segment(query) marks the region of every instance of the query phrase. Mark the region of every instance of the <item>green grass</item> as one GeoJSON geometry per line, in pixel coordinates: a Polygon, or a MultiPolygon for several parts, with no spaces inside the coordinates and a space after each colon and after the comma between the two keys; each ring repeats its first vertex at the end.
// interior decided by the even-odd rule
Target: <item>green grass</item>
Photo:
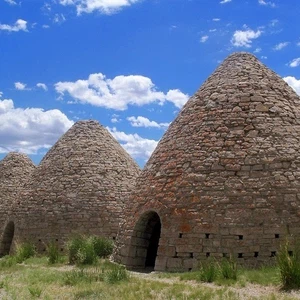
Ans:
{"type": "MultiPolygon", "coordinates": [[[[21,264],[14,263],[9,267],[7,261],[13,258],[5,257],[0,259],[0,264],[7,265],[0,269],[0,291],[1,299],[104,299],[108,300],[115,299],[133,300],[138,299],[205,299],[211,299],[230,300],[241,299],[240,291],[244,291],[243,287],[252,283],[262,285],[272,285],[272,293],[265,295],[265,287],[257,298],[250,296],[245,299],[286,300],[293,299],[292,295],[284,292],[279,293],[280,289],[280,270],[276,267],[266,267],[258,270],[238,269],[237,280],[225,279],[221,271],[224,267],[228,273],[228,266],[223,267],[221,263],[213,265],[218,267],[217,278],[213,284],[203,284],[203,269],[210,274],[211,270],[207,271],[206,267],[212,267],[209,264],[197,272],[177,273],[163,273],[143,275],[130,274],[124,267],[111,262],[105,259],[100,259],[93,265],[70,266],[66,262],[49,266],[47,257],[30,257],[21,264]]],[[[216,263],[211,260],[211,264],[216,263]]]]}

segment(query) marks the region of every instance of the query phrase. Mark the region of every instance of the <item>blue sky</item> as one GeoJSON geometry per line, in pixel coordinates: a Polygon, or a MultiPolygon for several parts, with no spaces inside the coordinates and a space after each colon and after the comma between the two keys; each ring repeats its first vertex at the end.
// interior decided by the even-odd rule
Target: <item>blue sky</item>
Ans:
{"type": "Polygon", "coordinates": [[[294,0],[140,0],[0,0],[0,160],[10,151],[18,151],[26,153],[37,163],[62,134],[75,122],[82,119],[95,119],[108,129],[142,167],[168,126],[189,97],[193,95],[205,80],[230,53],[240,51],[252,52],[264,63],[283,77],[300,95],[300,1],[294,0]]]}

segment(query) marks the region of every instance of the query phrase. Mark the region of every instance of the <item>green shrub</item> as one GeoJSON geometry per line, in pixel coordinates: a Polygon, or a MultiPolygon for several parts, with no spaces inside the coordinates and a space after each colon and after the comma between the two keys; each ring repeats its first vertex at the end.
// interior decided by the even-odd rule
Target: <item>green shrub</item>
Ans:
{"type": "Polygon", "coordinates": [[[289,251],[290,245],[288,241],[281,245],[279,252],[277,256],[277,261],[280,271],[280,277],[281,283],[284,289],[300,288],[300,246],[299,242],[297,242],[292,253],[289,251]]]}
{"type": "Polygon", "coordinates": [[[235,260],[230,256],[229,258],[225,258],[221,261],[220,266],[220,273],[221,275],[224,279],[237,280],[237,264],[235,260]]]}
{"type": "Polygon", "coordinates": [[[113,243],[109,239],[92,236],[90,237],[79,236],[75,236],[69,241],[67,245],[69,261],[70,264],[94,264],[97,260],[98,257],[105,257],[109,256],[112,252],[113,248],[113,243]]]}
{"type": "Polygon", "coordinates": [[[93,237],[90,237],[92,243],[93,243],[96,255],[101,258],[106,258],[112,254],[114,245],[112,240],[110,240],[106,238],[91,236],[93,237]]]}
{"type": "Polygon", "coordinates": [[[47,245],[46,250],[47,256],[47,260],[49,264],[54,264],[58,262],[60,258],[59,249],[57,244],[53,241],[52,241],[47,245]]]}
{"type": "Polygon", "coordinates": [[[35,248],[33,244],[29,242],[25,242],[25,243],[18,245],[17,244],[15,258],[17,263],[21,263],[25,261],[27,259],[31,257],[35,256],[36,252],[35,248]]]}
{"type": "Polygon", "coordinates": [[[105,277],[104,278],[105,282],[112,284],[113,284],[117,283],[121,281],[125,281],[129,279],[129,275],[127,271],[124,266],[118,265],[114,265],[113,268],[105,273],[105,277]]]}
{"type": "Polygon", "coordinates": [[[219,272],[218,266],[216,262],[210,259],[209,258],[206,262],[202,262],[200,266],[201,268],[200,267],[199,279],[204,282],[212,282],[216,280],[219,272]]]}
{"type": "Polygon", "coordinates": [[[17,264],[16,258],[13,256],[7,255],[3,257],[0,261],[0,268],[9,268],[17,264]]]}

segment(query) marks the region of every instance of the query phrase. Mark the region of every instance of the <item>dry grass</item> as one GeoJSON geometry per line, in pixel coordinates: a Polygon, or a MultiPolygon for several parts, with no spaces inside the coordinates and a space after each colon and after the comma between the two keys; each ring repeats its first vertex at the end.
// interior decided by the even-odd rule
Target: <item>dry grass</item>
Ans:
{"type": "Polygon", "coordinates": [[[65,264],[49,266],[46,258],[31,258],[20,264],[0,267],[0,299],[7,299],[104,299],[108,300],[113,299],[159,299],[163,300],[168,299],[228,299],[232,300],[239,299],[282,299],[286,300],[293,299],[300,299],[300,293],[295,292],[291,293],[281,292],[279,286],[274,283],[266,286],[251,283],[243,278],[243,285],[239,281],[229,285],[227,284],[203,283],[193,280],[192,274],[187,275],[179,274],[166,275],[153,273],[149,274],[136,273],[132,272],[127,277],[123,274],[124,272],[115,265],[105,260],[100,260],[98,265],[81,268],[75,266],[71,267],[65,264]],[[107,280],[109,274],[116,271],[117,273],[112,275],[114,280],[107,280]]]}

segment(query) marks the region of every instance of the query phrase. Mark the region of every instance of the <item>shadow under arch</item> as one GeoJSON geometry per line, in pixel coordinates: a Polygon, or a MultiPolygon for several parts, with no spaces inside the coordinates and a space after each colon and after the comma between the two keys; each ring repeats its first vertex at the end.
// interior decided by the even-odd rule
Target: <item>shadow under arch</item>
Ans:
{"type": "Polygon", "coordinates": [[[15,226],[13,221],[10,221],[6,226],[4,231],[0,246],[0,257],[7,255],[11,252],[10,251],[14,235],[15,230],[15,226]]]}
{"type": "Polygon", "coordinates": [[[137,222],[133,231],[129,253],[129,262],[128,267],[135,269],[154,270],[158,249],[161,232],[161,221],[159,215],[154,211],[147,211],[141,216],[137,222]]]}

